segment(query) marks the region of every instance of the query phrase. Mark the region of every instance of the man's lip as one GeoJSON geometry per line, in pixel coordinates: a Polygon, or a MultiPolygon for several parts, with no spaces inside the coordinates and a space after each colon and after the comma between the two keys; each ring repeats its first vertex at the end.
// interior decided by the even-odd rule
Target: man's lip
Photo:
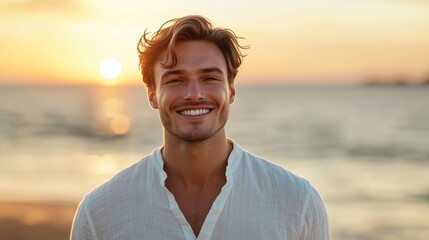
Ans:
{"type": "Polygon", "coordinates": [[[212,101],[203,100],[201,101],[194,101],[196,102],[190,101],[182,101],[172,105],[171,108],[173,111],[177,111],[178,112],[187,110],[206,109],[213,110],[217,105],[216,103],[212,101]]]}
{"type": "Polygon", "coordinates": [[[207,109],[210,111],[211,111],[216,107],[212,106],[195,105],[191,106],[186,106],[180,107],[175,109],[175,111],[180,113],[181,112],[188,110],[192,110],[207,109]]]}

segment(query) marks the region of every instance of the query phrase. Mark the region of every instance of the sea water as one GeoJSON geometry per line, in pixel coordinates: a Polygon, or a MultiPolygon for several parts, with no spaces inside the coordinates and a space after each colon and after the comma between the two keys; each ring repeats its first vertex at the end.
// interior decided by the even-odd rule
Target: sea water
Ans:
{"type": "MultiPolygon", "coordinates": [[[[238,86],[236,101],[232,106],[227,129],[228,136],[244,148],[309,180],[318,190],[326,203],[334,239],[366,240],[429,239],[429,87],[372,86],[334,87],[296,87],[238,86]]],[[[0,201],[79,201],[84,194],[108,179],[122,169],[134,163],[162,144],[162,130],[157,112],[148,106],[144,87],[76,87],[42,86],[1,86],[0,91],[0,201]]]]}

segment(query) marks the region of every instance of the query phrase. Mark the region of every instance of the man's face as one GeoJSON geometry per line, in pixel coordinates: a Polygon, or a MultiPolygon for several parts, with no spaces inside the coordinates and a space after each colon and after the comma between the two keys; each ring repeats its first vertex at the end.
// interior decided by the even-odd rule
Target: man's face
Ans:
{"type": "Polygon", "coordinates": [[[155,79],[155,89],[149,89],[148,94],[149,100],[152,107],[159,110],[160,118],[166,132],[166,135],[170,134],[182,140],[194,142],[208,139],[220,131],[224,131],[224,127],[228,119],[230,104],[234,102],[235,90],[234,86],[228,83],[226,63],[222,53],[215,44],[204,41],[187,41],[176,44],[177,65],[170,68],[164,68],[161,64],[162,58],[156,63],[154,71],[155,79]]]}

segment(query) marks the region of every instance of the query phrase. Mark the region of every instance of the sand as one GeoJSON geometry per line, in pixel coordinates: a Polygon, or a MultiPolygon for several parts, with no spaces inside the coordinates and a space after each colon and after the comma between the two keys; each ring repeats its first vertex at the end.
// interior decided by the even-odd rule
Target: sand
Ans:
{"type": "Polygon", "coordinates": [[[56,240],[69,239],[70,230],[77,203],[40,203],[18,202],[0,202],[0,239],[5,240],[24,240],[31,239],[56,240]]]}

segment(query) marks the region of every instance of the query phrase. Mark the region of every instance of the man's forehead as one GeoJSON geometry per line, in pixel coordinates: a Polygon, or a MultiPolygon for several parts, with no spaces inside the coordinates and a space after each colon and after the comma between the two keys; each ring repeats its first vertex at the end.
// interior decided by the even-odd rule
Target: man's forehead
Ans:
{"type": "MultiPolygon", "coordinates": [[[[206,63],[214,64],[219,63],[221,64],[225,62],[225,59],[221,50],[213,43],[205,41],[187,41],[183,42],[180,42],[175,45],[174,49],[174,53],[178,64],[183,62],[195,64],[201,63],[200,64],[206,63]]],[[[172,56],[168,53],[164,52],[161,57],[162,61],[167,61],[167,62],[172,60],[172,56]]],[[[209,66],[203,66],[206,67],[211,67],[209,66]]]]}
{"type": "Polygon", "coordinates": [[[218,73],[226,75],[227,71],[226,62],[222,52],[215,44],[205,41],[184,41],[176,44],[175,49],[176,64],[172,66],[169,66],[172,61],[172,56],[168,56],[166,50],[161,56],[155,65],[155,75],[162,78],[163,77],[174,74],[199,73],[218,73]]]}

